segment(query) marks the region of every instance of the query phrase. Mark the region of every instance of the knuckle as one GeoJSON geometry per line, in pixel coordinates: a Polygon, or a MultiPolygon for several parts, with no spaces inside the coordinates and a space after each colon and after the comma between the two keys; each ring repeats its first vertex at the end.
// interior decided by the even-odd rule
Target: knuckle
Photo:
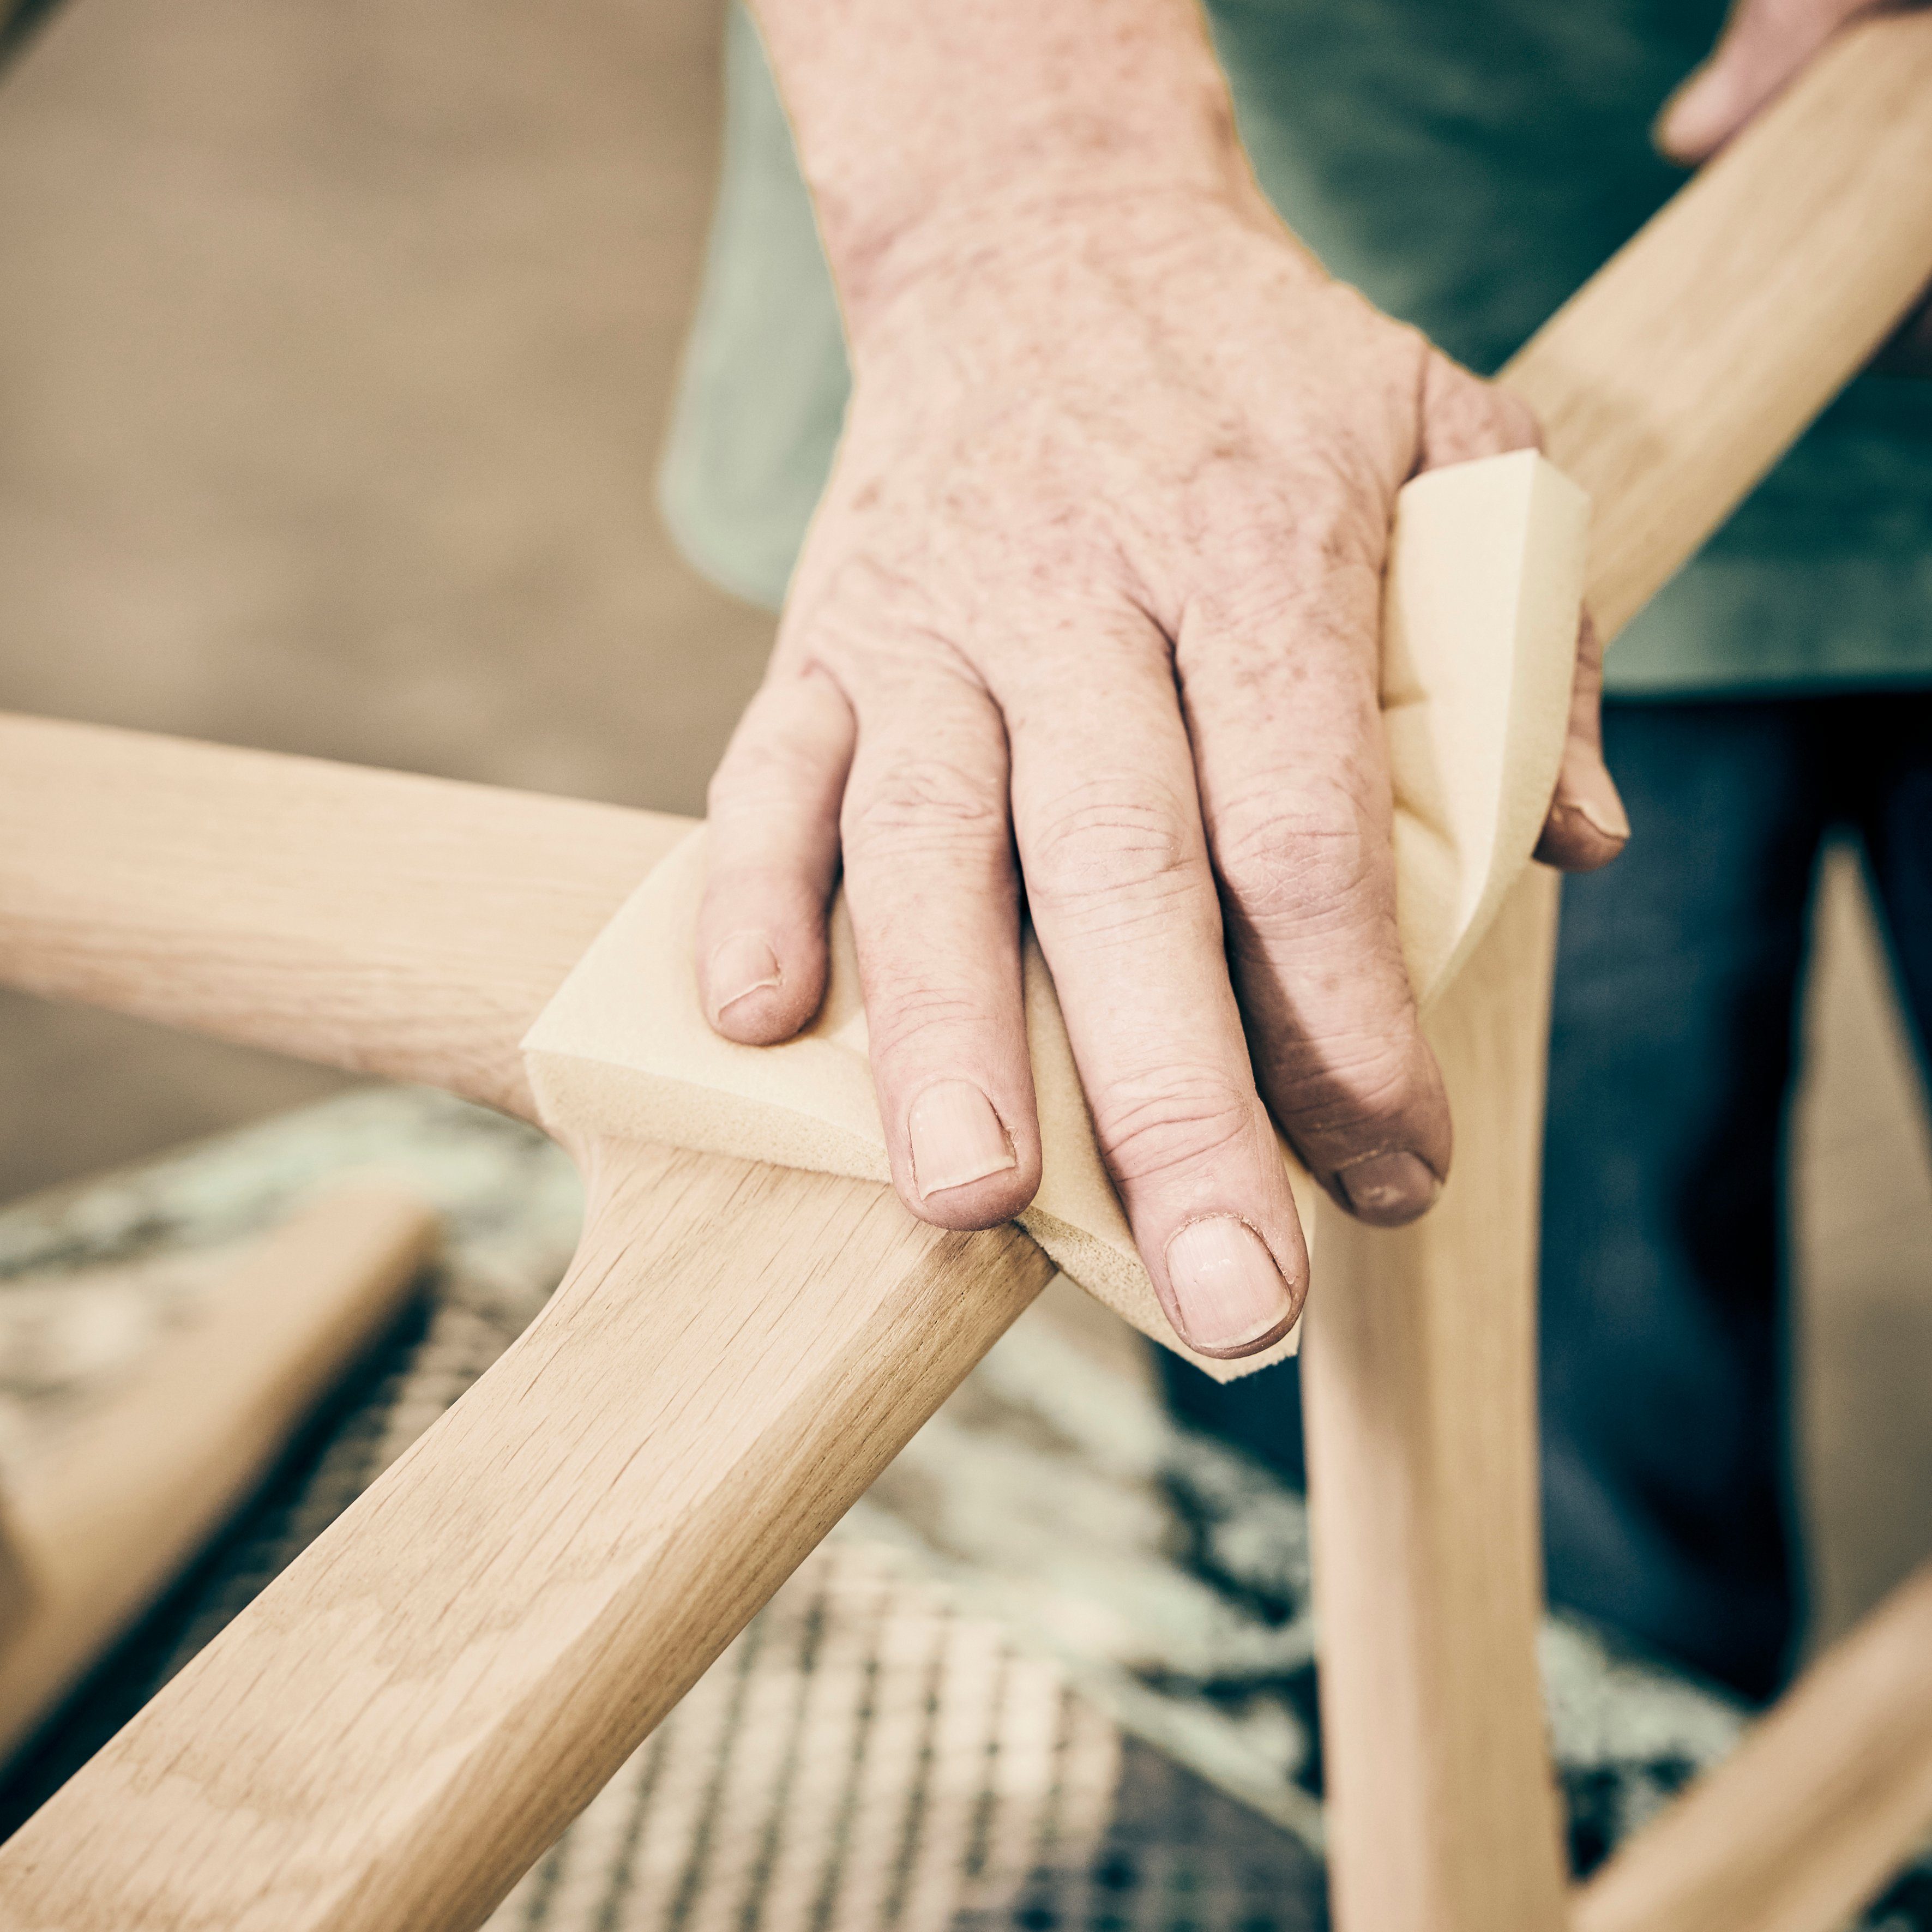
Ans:
{"type": "Polygon", "coordinates": [[[1118,1180],[1130,1186],[1223,1160],[1244,1151],[1258,1124],[1255,1103],[1222,1077],[1202,1069],[1168,1067],[1114,1082],[1094,1102],[1096,1135],[1118,1180]]]}
{"type": "Polygon", "coordinates": [[[1200,888],[1203,871],[1201,856],[1179,801],[1150,786],[1106,780],[1081,787],[1048,811],[1030,838],[1026,870],[1029,896],[1036,909],[1083,923],[1138,923],[1200,888]]]}
{"type": "Polygon", "coordinates": [[[707,809],[715,817],[729,813],[794,813],[801,797],[817,796],[826,782],[827,762],[823,747],[797,735],[744,728],[733,737],[707,788],[707,809]]]}
{"type": "Polygon", "coordinates": [[[1216,809],[1213,828],[1216,864],[1237,916],[1244,924],[1264,937],[1285,931],[1302,934],[1337,922],[1358,922],[1384,884],[1386,869],[1372,820],[1354,784],[1340,777],[1313,784],[1299,776],[1245,789],[1216,809]]]}
{"type": "Polygon", "coordinates": [[[848,789],[841,832],[848,849],[866,853],[886,850],[902,857],[925,851],[952,851],[965,844],[979,848],[1006,838],[1006,814],[1004,796],[982,777],[955,763],[940,759],[897,761],[863,784],[848,789]]]}
{"type": "Polygon", "coordinates": [[[1541,446],[1540,428],[1534,411],[1520,398],[1492,382],[1486,381],[1444,357],[1438,357],[1432,366],[1428,404],[1438,436],[1463,458],[1541,446]]]}
{"type": "Polygon", "coordinates": [[[1269,1085],[1276,1112],[1284,1130],[1299,1142],[1321,1148],[1351,1150],[1382,1143],[1414,1117],[1434,1092],[1407,1027],[1369,1032],[1358,1030],[1306,1040],[1277,1056],[1269,1085]]]}
{"type": "Polygon", "coordinates": [[[914,972],[895,978],[867,1004],[868,1051],[877,1064],[915,1047],[922,1058],[944,1060],[948,1045],[983,1036],[989,1023],[984,1000],[968,987],[914,972]]]}
{"type": "Polygon", "coordinates": [[[1491,385],[1488,392],[1498,412],[1498,428],[1507,448],[1543,448],[1544,444],[1542,427],[1536,412],[1527,402],[1506,389],[1491,385]]]}
{"type": "Polygon", "coordinates": [[[1262,479],[1244,473],[1202,488],[1192,509],[1192,550],[1211,554],[1217,567],[1210,581],[1197,584],[1189,600],[1193,610],[1218,626],[1305,617],[1321,602],[1323,589],[1337,573],[1366,568],[1379,575],[1387,524],[1388,491],[1363,454],[1339,446],[1327,451],[1324,460],[1306,460],[1272,470],[1262,479]]]}

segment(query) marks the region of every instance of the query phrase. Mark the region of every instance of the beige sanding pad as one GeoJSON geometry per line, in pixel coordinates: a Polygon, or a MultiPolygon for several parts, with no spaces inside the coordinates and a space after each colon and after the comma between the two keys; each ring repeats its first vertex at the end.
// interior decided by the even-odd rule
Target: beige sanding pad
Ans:
{"type": "MultiPolygon", "coordinates": [[[[1582,492],[1540,456],[1524,452],[1432,472],[1410,483],[1399,496],[1384,604],[1383,702],[1394,781],[1399,919],[1411,979],[1426,1007],[1467,956],[1533,850],[1553,787],[1567,729],[1588,505],[1582,492]]],[[[870,1075],[856,956],[842,897],[833,910],[829,991],[812,1028],[782,1046],[748,1048],[720,1039],[705,1021],[696,982],[694,935],[705,866],[701,830],[667,856],[621,908],[561,987],[523,1042],[532,1086],[547,1124],[883,1181],[891,1178],[870,1075]]],[[[1226,1382],[1292,1353],[1297,1335],[1241,1362],[1214,1361],[1186,1348],[1160,1308],[1099,1155],[1048,968],[1029,933],[1024,955],[1025,1006],[1043,1149],[1042,1184],[1020,1222],[1067,1274],[1148,1334],[1226,1382]]],[[[1312,1229],[1315,1185],[1284,1144],[1283,1152],[1305,1229],[1312,1229]]]]}

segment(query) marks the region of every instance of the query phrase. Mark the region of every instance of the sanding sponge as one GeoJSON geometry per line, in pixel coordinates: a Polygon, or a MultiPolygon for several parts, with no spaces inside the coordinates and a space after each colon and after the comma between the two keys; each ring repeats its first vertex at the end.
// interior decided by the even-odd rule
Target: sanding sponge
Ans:
{"type": "MultiPolygon", "coordinates": [[[[1384,598],[1383,706],[1394,781],[1399,922],[1411,980],[1426,1010],[1477,942],[1535,846],[1557,774],[1567,729],[1581,597],[1588,506],[1583,493],[1536,453],[1524,452],[1432,472],[1407,484],[1398,499],[1384,598]]],[[[694,940],[705,865],[701,829],[667,856],[620,909],[562,985],[523,1042],[531,1082],[546,1124],[882,1181],[891,1178],[870,1075],[856,960],[842,896],[832,910],[828,992],[812,1027],[785,1044],[751,1048],[720,1039],[706,1022],[697,986],[694,940]]],[[[1186,1347],[1162,1310],[1101,1161],[1046,962],[1029,932],[1024,944],[1024,1004],[1044,1156],[1042,1185],[1020,1222],[1067,1274],[1144,1332],[1225,1382],[1292,1353],[1296,1335],[1240,1362],[1202,1358],[1186,1347]]],[[[1305,1230],[1312,1232],[1315,1186],[1284,1142],[1282,1150],[1305,1230]]]]}

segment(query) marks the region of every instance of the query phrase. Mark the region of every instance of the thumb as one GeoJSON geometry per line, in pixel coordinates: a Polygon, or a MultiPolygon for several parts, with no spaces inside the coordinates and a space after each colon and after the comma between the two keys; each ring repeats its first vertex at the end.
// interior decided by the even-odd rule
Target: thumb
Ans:
{"type": "Polygon", "coordinates": [[[1581,626],[1568,737],[1546,821],[1534,856],[1564,872],[1594,871],[1618,856],[1630,836],[1631,830],[1617,788],[1604,760],[1601,727],[1602,654],[1600,644],[1587,612],[1581,626]]]}
{"type": "Polygon", "coordinates": [[[1688,166],[1704,160],[1732,137],[1798,74],[1838,30],[1855,16],[1872,9],[1873,0],[1738,0],[1711,58],[1693,73],[1666,104],[1653,130],[1657,146],[1666,157],[1688,166]]]}

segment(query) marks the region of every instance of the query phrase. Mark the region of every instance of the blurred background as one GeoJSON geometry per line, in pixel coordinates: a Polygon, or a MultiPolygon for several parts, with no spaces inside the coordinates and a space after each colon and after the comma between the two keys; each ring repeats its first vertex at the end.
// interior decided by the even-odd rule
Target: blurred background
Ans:
{"type": "MultiPolygon", "coordinates": [[[[656,454],[703,247],[715,159],[721,7],[716,0],[585,1],[537,10],[491,0],[306,8],[277,0],[82,0],[59,7],[0,77],[0,704],[10,708],[691,812],[769,649],[770,619],[710,589],[672,551],[653,508],[656,454]]],[[[328,1091],[332,1077],[283,1061],[0,994],[0,1198],[328,1091]]]]}
{"type": "MultiPolygon", "coordinates": [[[[770,645],[770,620],[706,586],[670,548],[653,506],[652,471],[701,254],[716,158],[721,0],[570,0],[537,10],[494,0],[68,0],[0,78],[0,706],[692,812],[770,645]]],[[[1932,1545],[1932,1145],[1850,854],[1828,867],[1808,1030],[1814,1052],[1799,1120],[1800,1405],[1822,1628],[1840,1626],[1932,1545]]],[[[0,993],[0,1200],[11,1198],[334,1092],[337,1077],[265,1056],[0,993]]]]}

